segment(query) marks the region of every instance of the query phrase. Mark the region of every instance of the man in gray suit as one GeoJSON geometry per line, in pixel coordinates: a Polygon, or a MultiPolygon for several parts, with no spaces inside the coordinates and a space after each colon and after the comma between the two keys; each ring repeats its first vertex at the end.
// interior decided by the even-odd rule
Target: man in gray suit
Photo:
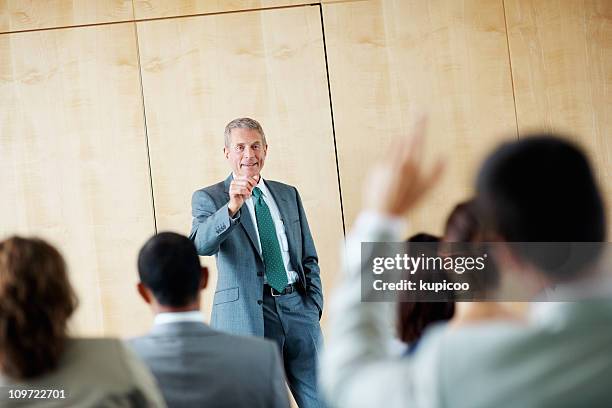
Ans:
{"type": "Polygon", "coordinates": [[[282,354],[289,385],[298,405],[303,408],[320,406],[316,384],[316,369],[317,351],[322,338],[319,322],[323,306],[323,298],[317,255],[302,203],[296,188],[282,183],[262,179],[261,174],[268,147],[263,129],[257,121],[249,118],[238,118],[226,125],[224,154],[232,169],[232,174],[224,181],[196,191],[192,199],[193,227],[190,235],[200,255],[215,255],[219,274],[212,312],[211,325],[217,329],[237,334],[248,334],[267,337],[276,341],[282,354]]]}
{"type": "Polygon", "coordinates": [[[199,259],[193,244],[188,238],[178,234],[166,232],[153,236],[140,251],[138,262],[140,281],[137,287],[141,296],[151,307],[156,316],[153,329],[148,335],[130,340],[129,344],[140,358],[148,365],[155,377],[169,407],[262,407],[288,407],[289,403],[282,366],[276,345],[268,340],[232,335],[213,330],[203,322],[203,316],[200,312],[200,291],[207,286],[208,270],[200,266],[199,259]]]}

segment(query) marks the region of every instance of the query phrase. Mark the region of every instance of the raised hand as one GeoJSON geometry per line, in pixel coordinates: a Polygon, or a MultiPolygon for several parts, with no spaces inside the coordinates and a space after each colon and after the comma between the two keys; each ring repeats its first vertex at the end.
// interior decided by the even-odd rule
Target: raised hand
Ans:
{"type": "Polygon", "coordinates": [[[423,144],[426,133],[427,122],[425,117],[421,117],[416,123],[412,132],[406,137],[395,140],[388,155],[389,159],[380,163],[371,171],[364,187],[364,200],[366,207],[390,216],[400,216],[412,208],[439,180],[444,168],[442,161],[438,161],[434,168],[424,173],[422,160],[423,154],[423,144]]]}
{"type": "Polygon", "coordinates": [[[236,176],[230,184],[229,191],[230,199],[228,205],[229,216],[233,217],[237,213],[247,199],[251,196],[253,188],[257,185],[258,181],[254,177],[236,176]]]}

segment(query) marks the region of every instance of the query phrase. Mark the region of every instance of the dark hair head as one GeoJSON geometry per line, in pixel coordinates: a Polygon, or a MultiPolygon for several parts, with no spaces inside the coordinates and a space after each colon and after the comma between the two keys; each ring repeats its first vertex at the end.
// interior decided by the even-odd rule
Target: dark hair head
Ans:
{"type": "Polygon", "coordinates": [[[12,237],[0,242],[0,370],[8,377],[19,380],[35,377],[53,370],[57,365],[65,347],[67,321],[77,307],[76,296],[69,282],[63,258],[55,248],[40,239],[29,239],[18,237],[12,237]]]}
{"type": "Polygon", "coordinates": [[[409,344],[415,342],[421,338],[428,326],[436,322],[441,322],[450,320],[454,316],[455,304],[451,301],[446,302],[398,302],[398,319],[397,326],[398,338],[403,342],[409,344]]]}
{"type": "Polygon", "coordinates": [[[138,259],[138,269],[141,282],[152,291],[157,301],[162,305],[174,307],[181,307],[187,305],[195,300],[199,292],[201,276],[201,267],[195,246],[187,237],[171,232],[162,232],[149,239],[140,251],[138,259]]]}
{"type": "MultiPolygon", "coordinates": [[[[447,219],[443,239],[445,243],[441,247],[441,251],[461,257],[469,256],[476,257],[485,252],[486,246],[480,245],[483,237],[482,224],[475,200],[472,199],[467,201],[460,203],[454,207],[447,219]]],[[[486,270],[477,273],[461,274],[461,281],[470,283],[470,292],[477,298],[486,298],[489,292],[495,290],[499,284],[499,276],[498,271],[493,262],[488,261],[486,270]]],[[[451,280],[458,278],[456,274],[450,274],[451,280]]]]}
{"type": "Polygon", "coordinates": [[[428,243],[426,242],[435,243],[440,242],[440,238],[434,235],[428,233],[424,233],[422,232],[413,235],[406,240],[406,242],[417,242],[428,243]]]}
{"type": "Polygon", "coordinates": [[[480,235],[480,229],[481,227],[473,200],[469,200],[456,205],[448,217],[446,222],[443,240],[447,242],[474,242],[480,235]]]}
{"type": "MultiPolygon", "coordinates": [[[[480,171],[477,181],[478,203],[479,210],[483,215],[487,232],[497,235],[509,242],[601,242],[605,240],[606,223],[603,203],[587,158],[578,147],[552,134],[530,135],[523,140],[503,144],[486,160],[480,171]]],[[[527,259],[546,272],[545,266],[535,253],[527,259]]]]}
{"type": "MultiPolygon", "coordinates": [[[[419,339],[427,327],[434,322],[450,320],[454,313],[454,302],[416,302],[411,301],[407,302],[398,302],[398,313],[397,326],[398,338],[405,343],[412,343],[419,339]]],[[[440,238],[430,234],[424,233],[418,233],[407,239],[406,242],[419,243],[435,243],[440,241],[440,238]]],[[[428,280],[435,281],[434,277],[428,274],[428,280]]],[[[436,248],[432,247],[431,252],[436,253],[436,248]]],[[[441,281],[444,276],[435,276],[441,281]]]]}

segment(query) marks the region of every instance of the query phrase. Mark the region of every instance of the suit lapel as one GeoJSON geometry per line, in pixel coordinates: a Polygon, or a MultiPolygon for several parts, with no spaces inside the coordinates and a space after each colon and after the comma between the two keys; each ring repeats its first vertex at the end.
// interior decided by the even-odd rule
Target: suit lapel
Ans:
{"type": "Polygon", "coordinates": [[[258,243],[257,234],[249,211],[245,204],[241,207],[240,212],[241,226],[245,231],[260,258],[263,260],[261,257],[261,250],[258,243]]]}
{"type": "MultiPolygon", "coordinates": [[[[263,261],[263,258],[261,256],[261,250],[259,246],[257,234],[250,213],[246,204],[244,204],[239,211],[240,215],[240,225],[244,230],[251,242],[261,260],[263,261]]],[[[229,188],[230,184],[233,179],[233,175],[231,173],[230,176],[226,179],[224,183],[226,195],[229,202],[229,188]]]]}
{"type": "Polygon", "coordinates": [[[288,204],[287,200],[278,187],[272,183],[269,183],[264,180],[266,186],[270,192],[275,202],[280,213],[282,219],[284,223],[288,222],[288,204]]]}

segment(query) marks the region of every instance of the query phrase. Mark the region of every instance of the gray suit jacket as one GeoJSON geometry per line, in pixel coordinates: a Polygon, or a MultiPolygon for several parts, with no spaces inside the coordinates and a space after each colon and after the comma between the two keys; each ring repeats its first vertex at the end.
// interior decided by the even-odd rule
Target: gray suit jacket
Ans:
{"type": "Polygon", "coordinates": [[[264,339],[231,335],[215,331],[203,323],[195,322],[176,322],[154,326],[150,334],[129,340],[129,344],[140,358],[148,365],[156,379],[169,407],[190,407],[273,408],[289,406],[287,388],[279,354],[275,343],[264,339]]]}
{"type": "MultiPolygon", "coordinates": [[[[215,255],[219,272],[211,319],[211,324],[214,328],[231,333],[264,336],[262,300],[264,277],[264,265],[259,249],[254,223],[245,204],[240,210],[237,220],[231,220],[228,211],[230,176],[224,181],[197,191],[193,194],[192,203],[193,224],[190,237],[194,242],[200,255],[215,255]]],[[[299,283],[318,309],[320,315],[323,308],[323,298],[317,254],[297,188],[278,182],[265,180],[266,185],[272,194],[280,212],[286,230],[291,264],[299,276],[299,283]]]]}

